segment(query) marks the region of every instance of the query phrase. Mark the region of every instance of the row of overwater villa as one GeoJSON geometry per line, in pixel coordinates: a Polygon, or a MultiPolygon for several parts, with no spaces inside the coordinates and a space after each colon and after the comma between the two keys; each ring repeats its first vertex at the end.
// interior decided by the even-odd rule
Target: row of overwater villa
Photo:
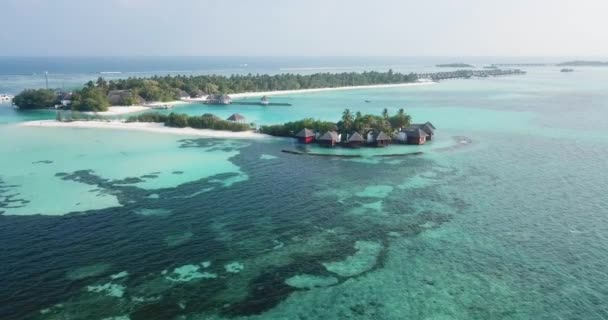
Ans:
{"type": "Polygon", "coordinates": [[[299,142],[304,144],[317,143],[322,146],[329,147],[334,147],[338,145],[354,148],[358,148],[363,146],[384,147],[392,143],[402,144],[421,145],[426,143],[426,141],[431,141],[434,135],[435,127],[432,123],[428,122],[422,124],[413,124],[406,128],[402,128],[393,133],[393,138],[384,132],[375,130],[367,130],[362,134],[356,131],[354,131],[344,137],[336,131],[316,132],[308,128],[304,128],[295,135],[299,142]]]}

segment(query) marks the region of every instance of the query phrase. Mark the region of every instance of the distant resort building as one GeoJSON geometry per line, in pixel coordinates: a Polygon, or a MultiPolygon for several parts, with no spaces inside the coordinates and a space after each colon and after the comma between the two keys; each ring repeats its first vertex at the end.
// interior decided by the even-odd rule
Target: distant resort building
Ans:
{"type": "Polygon", "coordinates": [[[339,142],[340,136],[334,131],[327,131],[327,132],[317,139],[320,145],[323,146],[329,147],[333,147],[339,142]]]}
{"type": "Polygon", "coordinates": [[[178,94],[178,98],[181,100],[185,99],[189,99],[190,97],[190,93],[189,95],[186,91],[182,90],[179,90],[178,94]]]}
{"type": "Polygon", "coordinates": [[[358,148],[362,146],[364,144],[365,140],[362,135],[355,131],[350,135],[348,136],[347,141],[347,145],[352,148],[358,148]]]}
{"type": "Polygon", "coordinates": [[[246,122],[246,118],[240,114],[236,113],[234,114],[233,114],[229,117],[226,119],[229,121],[235,122],[242,123],[246,122]]]}
{"type": "Polygon", "coordinates": [[[296,136],[299,142],[302,143],[307,144],[312,143],[315,139],[315,134],[312,130],[305,128],[304,128],[296,134],[296,136]]]}
{"type": "Polygon", "coordinates": [[[225,94],[219,95],[221,94],[209,94],[206,99],[205,102],[206,104],[223,105],[227,105],[232,103],[232,101],[231,97],[225,94]]]}
{"type": "Polygon", "coordinates": [[[269,105],[270,101],[269,103],[269,98],[267,96],[263,96],[260,101],[260,104],[263,105],[269,105]]]}
{"type": "Polygon", "coordinates": [[[128,99],[132,97],[134,98],[134,103],[137,105],[142,105],[146,103],[145,99],[138,95],[133,95],[132,91],[130,90],[110,90],[107,97],[109,101],[109,103],[113,106],[117,106],[124,105],[125,98],[126,99],[128,99]]]}
{"type": "Polygon", "coordinates": [[[70,105],[71,105],[72,101],[73,93],[59,92],[57,96],[60,104],[59,106],[62,107],[66,107],[70,105]]]}

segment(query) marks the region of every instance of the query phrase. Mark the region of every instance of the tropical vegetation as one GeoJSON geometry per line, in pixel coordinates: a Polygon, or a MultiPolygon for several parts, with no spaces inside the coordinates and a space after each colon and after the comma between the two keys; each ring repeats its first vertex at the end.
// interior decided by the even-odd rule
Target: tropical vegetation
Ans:
{"type": "Polygon", "coordinates": [[[175,127],[180,128],[189,127],[199,129],[206,129],[230,131],[246,131],[251,130],[251,126],[248,124],[235,122],[224,120],[212,114],[204,114],[201,116],[189,116],[185,114],[171,113],[169,115],[157,113],[146,113],[129,117],[126,122],[149,122],[162,123],[168,127],[175,127]]]}
{"type": "MultiPolygon", "coordinates": [[[[245,92],[255,92],[351,86],[405,83],[417,81],[417,75],[412,73],[408,74],[396,73],[392,69],[387,72],[380,72],[372,71],[360,73],[351,72],[345,73],[318,73],[309,75],[291,74],[265,75],[254,74],[225,76],[219,75],[211,75],[187,76],[183,75],[171,76],[155,76],[148,78],[130,78],[107,81],[100,77],[96,82],[90,81],[81,89],[75,91],[71,108],[78,111],[105,111],[110,104],[108,93],[113,90],[128,90],[130,94],[123,96],[120,105],[134,105],[140,97],[149,102],[156,101],[166,102],[176,100],[185,95],[192,97],[208,94],[227,94],[245,92]]],[[[38,90],[34,92],[37,99],[30,99],[33,92],[26,90],[15,97],[15,104],[24,109],[53,107],[57,102],[57,97],[51,97],[52,90],[38,90]]]]}
{"type": "Polygon", "coordinates": [[[349,109],[345,109],[339,122],[337,123],[306,118],[302,120],[285,123],[281,125],[269,125],[260,127],[260,132],[275,136],[292,136],[296,133],[305,128],[318,132],[335,131],[342,133],[342,137],[346,137],[349,134],[354,131],[364,134],[370,131],[381,131],[391,136],[397,129],[409,127],[411,123],[411,117],[402,108],[394,115],[390,115],[387,109],[383,110],[382,115],[364,114],[360,112],[352,113],[349,109]]]}

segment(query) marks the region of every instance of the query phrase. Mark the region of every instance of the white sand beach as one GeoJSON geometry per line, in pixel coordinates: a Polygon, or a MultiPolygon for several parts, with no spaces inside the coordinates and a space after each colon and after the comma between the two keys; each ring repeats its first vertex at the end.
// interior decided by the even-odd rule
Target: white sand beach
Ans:
{"type": "MultiPolygon", "coordinates": [[[[381,88],[389,88],[406,87],[423,86],[428,85],[435,84],[435,82],[423,81],[423,82],[392,84],[375,85],[353,86],[326,88],[305,89],[293,90],[268,91],[264,92],[247,92],[243,93],[229,94],[232,99],[237,99],[241,98],[254,97],[269,96],[280,95],[299,94],[321,92],[331,91],[348,90],[368,89],[381,88]]],[[[206,97],[198,98],[188,99],[183,101],[205,101],[206,97]]]]}
{"type": "Polygon", "coordinates": [[[195,136],[207,138],[247,139],[258,139],[273,138],[271,136],[251,131],[237,132],[216,130],[187,128],[177,128],[167,127],[160,123],[150,123],[114,121],[84,121],[60,122],[53,120],[42,120],[38,121],[31,121],[20,123],[19,126],[56,128],[98,129],[129,130],[146,132],[195,136]]]}
{"type": "Polygon", "coordinates": [[[98,112],[84,112],[84,114],[94,115],[109,116],[114,116],[127,114],[137,112],[151,110],[156,106],[160,106],[165,105],[174,106],[180,104],[184,104],[188,101],[179,100],[174,101],[166,102],[156,102],[143,105],[125,106],[112,106],[108,108],[108,111],[98,112]]]}

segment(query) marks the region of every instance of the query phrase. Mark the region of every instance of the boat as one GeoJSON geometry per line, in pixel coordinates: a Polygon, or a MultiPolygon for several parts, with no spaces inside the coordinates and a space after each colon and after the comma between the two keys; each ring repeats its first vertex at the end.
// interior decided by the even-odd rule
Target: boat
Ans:
{"type": "Polygon", "coordinates": [[[270,103],[268,98],[267,96],[263,96],[260,101],[260,104],[263,105],[267,106],[270,103]]]}
{"type": "Polygon", "coordinates": [[[14,97],[12,95],[4,94],[0,94],[0,102],[11,102],[14,97]]]}
{"type": "Polygon", "coordinates": [[[368,100],[365,100],[366,103],[370,103],[372,101],[368,100]]]}
{"type": "Polygon", "coordinates": [[[574,69],[564,68],[559,71],[561,72],[574,72],[574,69]]]}
{"type": "Polygon", "coordinates": [[[174,106],[167,104],[163,104],[165,105],[155,105],[149,106],[153,109],[158,109],[163,110],[170,109],[174,106]]]}

